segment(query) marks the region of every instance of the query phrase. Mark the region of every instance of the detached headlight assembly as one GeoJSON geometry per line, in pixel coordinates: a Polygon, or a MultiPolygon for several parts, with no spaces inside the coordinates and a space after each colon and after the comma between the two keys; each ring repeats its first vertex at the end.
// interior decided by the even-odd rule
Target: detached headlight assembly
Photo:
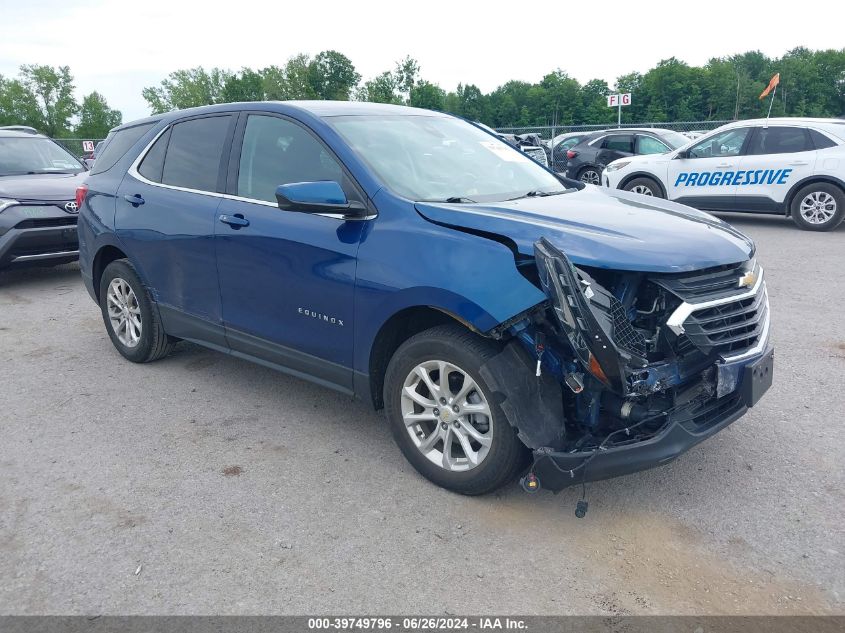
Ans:
{"type": "Polygon", "coordinates": [[[14,205],[18,204],[18,200],[4,198],[0,198],[0,214],[7,208],[14,205]]]}
{"type": "Polygon", "coordinates": [[[609,164],[605,168],[607,172],[611,172],[616,171],[625,167],[629,165],[631,161],[627,161],[621,160],[623,161],[615,161],[609,164]]]}

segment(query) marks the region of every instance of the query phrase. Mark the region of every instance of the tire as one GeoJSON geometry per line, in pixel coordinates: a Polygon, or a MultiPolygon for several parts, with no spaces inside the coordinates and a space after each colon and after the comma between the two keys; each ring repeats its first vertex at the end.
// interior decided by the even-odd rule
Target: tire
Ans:
{"type": "Polygon", "coordinates": [[[828,231],[837,227],[845,217],[845,195],[842,190],[833,184],[822,182],[816,182],[801,188],[794,197],[790,206],[791,218],[800,229],[812,231],[828,231]]]}
{"type": "Polygon", "coordinates": [[[385,379],[384,398],[387,419],[396,442],[406,458],[420,474],[439,486],[464,495],[479,495],[493,491],[513,480],[526,462],[528,451],[496,402],[490,396],[491,391],[479,374],[481,366],[500,351],[497,346],[457,325],[442,325],[425,331],[410,338],[399,347],[389,362],[385,379]],[[441,361],[449,367],[450,393],[436,392],[450,398],[459,412],[441,404],[416,370],[422,367],[434,386],[439,387],[441,361]],[[407,386],[415,395],[438,407],[424,407],[408,396],[407,386]],[[473,384],[464,395],[459,394],[467,384],[460,375],[468,376],[473,384]],[[469,454],[474,452],[477,464],[473,464],[460,436],[469,443],[469,454]],[[465,407],[481,411],[486,408],[490,415],[466,413],[465,407]],[[406,424],[405,415],[418,415],[420,420],[406,424]],[[444,457],[447,436],[451,436],[448,459],[444,457]],[[465,431],[468,425],[475,430],[475,435],[465,431]],[[477,437],[489,442],[487,446],[480,444],[477,437]],[[441,439],[429,442],[436,432],[441,439]],[[441,410],[438,417],[434,417],[433,410],[441,410]]]}
{"type": "Polygon", "coordinates": [[[588,184],[592,184],[598,186],[601,184],[601,170],[593,166],[587,166],[579,170],[577,179],[588,184]]]}
{"type": "Polygon", "coordinates": [[[654,179],[646,177],[636,177],[625,185],[624,190],[629,192],[638,193],[642,195],[655,197],[658,198],[664,198],[662,191],[659,185],[654,179]]]}
{"type": "Polygon", "coordinates": [[[125,258],[111,262],[105,269],[100,280],[100,307],[106,329],[115,347],[121,355],[132,362],[143,363],[154,361],[166,356],[172,349],[174,341],[164,332],[157,307],[131,264],[125,258]]]}

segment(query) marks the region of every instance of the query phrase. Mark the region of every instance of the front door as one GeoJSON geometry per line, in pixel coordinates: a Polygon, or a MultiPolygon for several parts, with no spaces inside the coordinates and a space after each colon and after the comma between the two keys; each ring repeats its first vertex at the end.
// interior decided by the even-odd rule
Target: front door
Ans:
{"type": "Polygon", "coordinates": [[[279,184],[327,180],[339,182],[350,199],[364,200],[331,151],[305,127],[285,117],[262,114],[243,114],[233,151],[229,193],[233,195],[222,201],[215,224],[215,240],[223,316],[227,338],[231,349],[346,390],[352,390],[353,304],[357,253],[360,237],[368,221],[279,209],[274,194],[279,184]]]}
{"type": "Polygon", "coordinates": [[[668,162],[668,169],[666,185],[668,198],[698,208],[712,210],[727,210],[735,208],[736,179],[742,152],[747,143],[750,128],[733,128],[707,137],[689,148],[685,157],[677,156],[668,162]]]}

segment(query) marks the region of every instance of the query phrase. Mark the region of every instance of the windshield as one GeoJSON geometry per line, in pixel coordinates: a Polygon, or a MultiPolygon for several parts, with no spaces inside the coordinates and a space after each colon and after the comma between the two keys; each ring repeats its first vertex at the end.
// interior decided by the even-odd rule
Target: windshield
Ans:
{"type": "Polygon", "coordinates": [[[390,189],[401,196],[417,201],[480,202],[498,201],[531,195],[546,195],[567,191],[560,181],[517,149],[462,120],[449,117],[401,116],[344,116],[331,118],[330,122],[348,143],[390,189]]]}
{"type": "Polygon", "coordinates": [[[660,133],[660,137],[669,145],[672,150],[677,149],[689,143],[691,139],[679,133],[672,131],[660,133]]]}
{"type": "Polygon", "coordinates": [[[71,154],[50,139],[38,137],[29,138],[16,137],[12,138],[0,138],[0,176],[5,175],[52,173],[78,173],[85,170],[82,164],[71,154]]]}

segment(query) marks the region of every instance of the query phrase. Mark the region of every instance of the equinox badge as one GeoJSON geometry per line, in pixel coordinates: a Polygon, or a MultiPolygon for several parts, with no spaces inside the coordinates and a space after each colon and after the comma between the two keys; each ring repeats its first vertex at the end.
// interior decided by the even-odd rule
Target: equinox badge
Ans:
{"type": "Polygon", "coordinates": [[[342,319],[334,317],[311,310],[300,307],[297,312],[301,315],[317,319],[333,325],[343,326],[344,324],[342,319]]]}

